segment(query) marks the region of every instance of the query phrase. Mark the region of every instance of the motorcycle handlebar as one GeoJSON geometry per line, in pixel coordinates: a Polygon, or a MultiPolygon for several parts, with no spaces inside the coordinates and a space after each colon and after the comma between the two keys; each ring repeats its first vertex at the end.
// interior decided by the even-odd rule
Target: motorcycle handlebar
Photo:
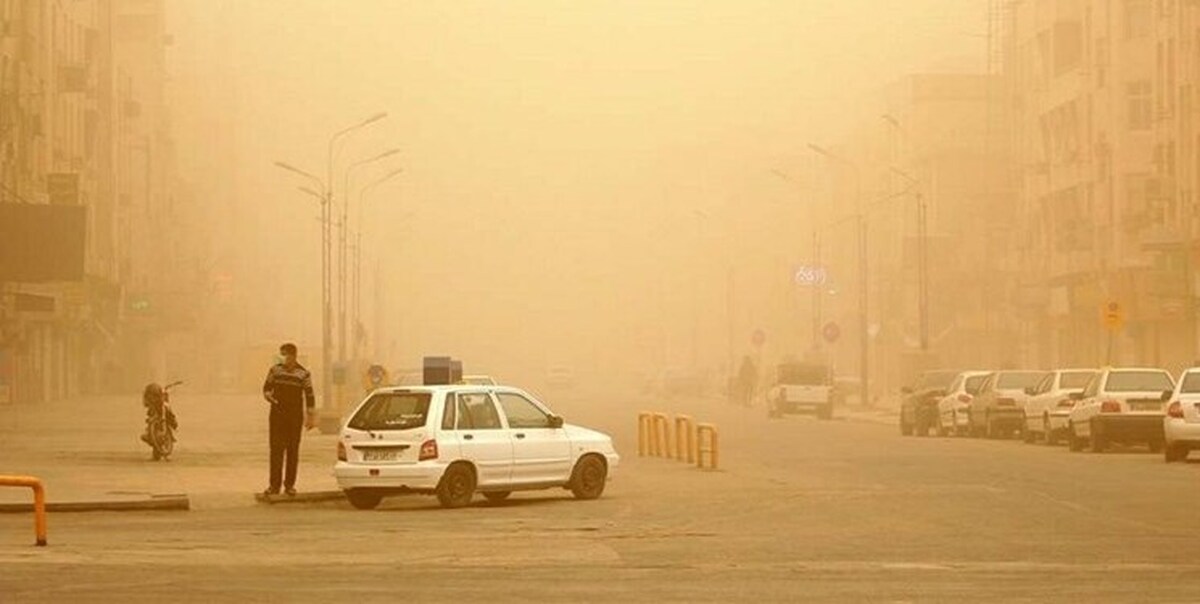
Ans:
{"type": "Polygon", "coordinates": [[[163,387],[164,392],[165,391],[176,386],[181,385],[184,383],[181,379],[180,381],[176,381],[169,384],[163,387]]]}

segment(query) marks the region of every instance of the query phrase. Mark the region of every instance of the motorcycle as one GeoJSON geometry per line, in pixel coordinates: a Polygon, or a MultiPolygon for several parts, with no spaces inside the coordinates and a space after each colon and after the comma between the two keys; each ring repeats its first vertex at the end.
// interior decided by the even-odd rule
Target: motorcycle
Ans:
{"type": "MultiPolygon", "coordinates": [[[[152,408],[147,421],[147,430],[142,438],[152,449],[152,457],[153,461],[166,460],[173,450],[176,439],[174,433],[178,426],[176,417],[169,405],[171,389],[182,384],[182,381],[175,381],[161,388],[160,400],[157,404],[145,403],[152,408]]],[[[156,384],[152,384],[147,387],[148,393],[156,384]]]]}

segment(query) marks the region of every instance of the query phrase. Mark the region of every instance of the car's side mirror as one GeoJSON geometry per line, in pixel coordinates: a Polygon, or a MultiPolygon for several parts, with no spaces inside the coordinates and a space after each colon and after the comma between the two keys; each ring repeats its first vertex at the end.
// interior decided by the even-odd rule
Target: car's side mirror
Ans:
{"type": "Polygon", "coordinates": [[[560,416],[554,415],[549,416],[549,426],[554,429],[562,428],[564,424],[564,419],[560,416]]]}
{"type": "Polygon", "coordinates": [[[1165,402],[1169,400],[1173,395],[1173,390],[1164,390],[1161,397],[1161,400],[1165,402]]]}

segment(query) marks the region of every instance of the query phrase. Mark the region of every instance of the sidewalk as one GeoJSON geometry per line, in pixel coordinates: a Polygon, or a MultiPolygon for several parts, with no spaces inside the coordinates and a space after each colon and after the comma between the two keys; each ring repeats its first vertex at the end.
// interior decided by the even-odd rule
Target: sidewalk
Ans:
{"type": "MultiPolygon", "coordinates": [[[[145,501],[156,496],[187,495],[192,509],[254,505],[254,494],[266,488],[268,449],[267,408],[258,396],[199,395],[188,392],[186,386],[173,393],[172,404],[180,423],[175,450],[168,462],[151,462],[150,448],[138,439],[144,428],[144,413],[139,397],[89,397],[48,403],[0,405],[0,473],[38,476],[45,484],[48,503],[145,501]]],[[[336,435],[321,435],[315,430],[304,433],[297,489],[303,492],[336,490],[331,468],[335,458],[336,435]]],[[[33,499],[28,489],[0,488],[0,504],[29,503],[33,499]]]]}

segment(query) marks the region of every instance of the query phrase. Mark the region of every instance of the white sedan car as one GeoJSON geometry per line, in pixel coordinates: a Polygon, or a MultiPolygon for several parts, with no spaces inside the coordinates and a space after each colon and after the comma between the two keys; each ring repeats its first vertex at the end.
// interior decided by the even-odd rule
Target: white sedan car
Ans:
{"type": "Polygon", "coordinates": [[[503,386],[446,385],[383,388],[372,393],[354,410],[340,432],[334,476],[354,508],[373,509],[386,495],[410,493],[435,494],[443,507],[461,507],[469,504],[477,491],[491,501],[502,501],[514,491],[556,488],[569,489],[577,499],[598,499],[620,461],[609,435],[568,424],[525,391],[503,386]]]}
{"type": "Polygon", "coordinates": [[[1093,452],[1103,452],[1111,442],[1147,444],[1152,452],[1158,452],[1163,446],[1163,422],[1166,400],[1174,390],[1175,385],[1168,371],[1156,368],[1106,368],[1090,382],[1083,392],[1072,396],[1079,400],[1068,416],[1068,437],[1071,451],[1079,451],[1090,443],[1093,452]]]}
{"type": "Polygon", "coordinates": [[[969,430],[969,409],[971,401],[991,372],[977,370],[960,372],[954,379],[947,390],[947,394],[938,401],[938,410],[937,431],[940,436],[946,436],[952,433],[956,435],[965,435],[969,430]]]}
{"type": "Polygon", "coordinates": [[[1163,422],[1165,442],[1164,457],[1167,463],[1185,460],[1190,450],[1200,449],[1200,368],[1192,368],[1184,371],[1179,380],[1167,409],[1163,422]]]}
{"type": "Polygon", "coordinates": [[[1061,369],[1047,374],[1039,384],[1026,391],[1029,395],[1024,407],[1026,422],[1024,434],[1027,443],[1040,440],[1050,445],[1057,444],[1065,432],[1070,411],[1075,405],[1076,401],[1070,394],[1082,392],[1092,378],[1099,374],[1099,369],[1061,369]]]}

